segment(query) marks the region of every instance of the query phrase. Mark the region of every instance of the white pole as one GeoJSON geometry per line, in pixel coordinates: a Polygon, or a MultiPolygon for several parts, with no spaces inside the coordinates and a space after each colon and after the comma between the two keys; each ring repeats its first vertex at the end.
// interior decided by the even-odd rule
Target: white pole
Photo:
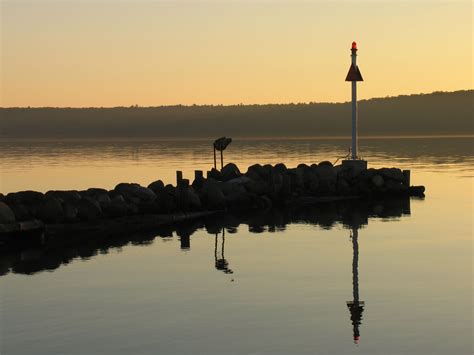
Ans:
{"type": "MultiPolygon", "coordinates": [[[[357,139],[357,81],[352,81],[352,158],[353,160],[357,159],[357,152],[358,148],[357,139]]],[[[357,69],[356,62],[356,50],[352,49],[352,65],[357,69]]]]}

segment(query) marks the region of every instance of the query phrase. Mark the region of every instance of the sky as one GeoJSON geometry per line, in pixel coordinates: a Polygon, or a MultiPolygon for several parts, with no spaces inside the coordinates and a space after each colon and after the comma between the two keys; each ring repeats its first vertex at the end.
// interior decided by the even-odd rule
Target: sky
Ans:
{"type": "Polygon", "coordinates": [[[344,81],[350,65],[350,47],[353,40],[358,43],[358,64],[365,81],[357,86],[360,99],[408,94],[472,89],[473,78],[472,17],[472,1],[235,1],[71,0],[55,1],[33,0],[1,0],[0,52],[1,70],[0,107],[48,106],[69,107],[150,106],[184,104],[252,104],[306,102],[342,102],[350,100],[350,84],[344,81]]]}

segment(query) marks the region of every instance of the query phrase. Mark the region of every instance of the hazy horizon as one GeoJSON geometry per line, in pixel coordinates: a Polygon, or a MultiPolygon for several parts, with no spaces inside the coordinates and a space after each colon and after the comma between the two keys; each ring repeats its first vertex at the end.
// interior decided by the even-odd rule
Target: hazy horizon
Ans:
{"type": "MultiPolygon", "coordinates": [[[[197,106],[202,107],[221,107],[256,106],[301,105],[324,104],[346,104],[351,102],[350,97],[346,100],[342,101],[323,101],[291,102],[278,102],[272,103],[268,102],[254,103],[236,103],[222,104],[216,103],[202,104],[198,103],[190,104],[184,104],[180,103],[163,105],[157,105],[141,106],[136,104],[116,106],[30,106],[32,105],[24,106],[0,106],[3,109],[40,109],[47,108],[70,109],[88,109],[93,108],[102,109],[125,108],[143,108],[188,107],[193,107],[197,106]]],[[[474,91],[472,88],[460,89],[450,91],[440,90],[429,92],[412,93],[393,95],[369,97],[370,98],[359,99],[358,102],[364,102],[372,100],[376,100],[396,98],[404,97],[419,96],[444,93],[450,94],[451,93],[467,92],[474,91]]]]}
{"type": "MultiPolygon", "coordinates": [[[[34,138],[149,138],[153,137],[170,138],[205,138],[225,136],[235,137],[342,137],[350,135],[350,103],[324,103],[263,105],[205,106],[118,107],[108,108],[0,108],[0,137],[5,138],[23,137],[34,138]]],[[[409,95],[359,101],[359,136],[429,136],[438,135],[445,136],[474,134],[474,127],[472,123],[472,101],[474,91],[441,92],[421,95],[409,95]]]]}

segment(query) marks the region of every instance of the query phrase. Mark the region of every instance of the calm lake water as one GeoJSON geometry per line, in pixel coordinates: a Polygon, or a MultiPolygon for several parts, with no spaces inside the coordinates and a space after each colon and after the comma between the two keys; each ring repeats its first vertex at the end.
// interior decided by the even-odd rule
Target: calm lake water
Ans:
{"type": "MultiPolygon", "coordinates": [[[[204,229],[202,224],[161,233],[111,238],[101,244],[60,250],[35,249],[13,254],[0,253],[0,354],[7,354],[473,354],[473,197],[474,167],[473,138],[412,139],[367,139],[361,141],[361,152],[371,167],[394,166],[412,170],[412,184],[426,185],[426,198],[402,202],[402,206],[373,206],[368,210],[358,207],[333,206],[310,208],[290,216],[278,211],[274,215],[208,220],[204,229]],[[357,297],[365,305],[351,311],[350,305],[357,297]]],[[[174,183],[175,170],[180,169],[190,179],[195,169],[208,170],[212,164],[212,150],[209,142],[112,141],[102,142],[4,142],[0,143],[1,175],[0,192],[5,193],[21,190],[80,189],[93,186],[111,188],[120,182],[138,182],[145,185],[158,178],[174,183]]],[[[225,160],[237,163],[242,170],[255,162],[270,163],[284,162],[288,166],[325,160],[334,161],[348,152],[349,139],[234,141],[226,152],[225,160]]]]}

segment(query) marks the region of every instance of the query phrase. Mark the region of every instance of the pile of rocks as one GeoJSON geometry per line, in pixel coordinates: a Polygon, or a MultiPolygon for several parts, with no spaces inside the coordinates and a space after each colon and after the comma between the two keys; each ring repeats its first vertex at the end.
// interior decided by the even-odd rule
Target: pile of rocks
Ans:
{"type": "Polygon", "coordinates": [[[111,191],[95,187],[82,191],[49,191],[45,194],[34,191],[23,191],[0,196],[0,225],[35,219],[48,223],[61,223],[93,220],[144,214],[169,214],[196,211],[265,209],[275,205],[287,204],[300,198],[311,196],[318,197],[354,197],[373,198],[381,195],[408,196],[424,196],[424,186],[409,187],[409,172],[394,168],[368,169],[356,174],[350,169],[340,166],[333,166],[329,161],[309,166],[301,163],[297,168],[287,168],[284,164],[264,165],[254,164],[243,175],[235,164],[229,163],[220,171],[214,169],[209,171],[206,178],[198,170],[192,184],[186,179],[179,178],[177,186],[166,185],[160,180],[151,183],[147,188],[134,183],[120,183],[111,191]]]}

